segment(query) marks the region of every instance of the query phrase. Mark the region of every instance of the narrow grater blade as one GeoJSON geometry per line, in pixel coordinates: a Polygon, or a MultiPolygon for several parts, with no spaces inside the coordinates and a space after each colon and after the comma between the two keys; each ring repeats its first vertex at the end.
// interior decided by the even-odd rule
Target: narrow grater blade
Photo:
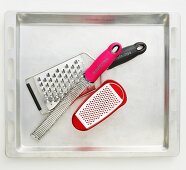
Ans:
{"type": "Polygon", "coordinates": [[[38,109],[42,114],[51,112],[59,103],[64,97],[73,87],[76,83],[76,82],[83,73],[88,66],[92,63],[93,59],[85,53],[82,53],[62,63],[55,66],[36,75],[32,77],[27,79],[26,82],[28,88],[38,109]]]}
{"type": "Polygon", "coordinates": [[[73,102],[86,88],[91,86],[93,84],[88,82],[82,77],[78,83],[77,83],[75,87],[71,89],[71,92],[70,92],[66,95],[64,100],[62,100],[53,112],[51,112],[49,116],[35,129],[33,133],[31,133],[31,137],[32,135],[35,139],[40,140],[45,133],[52,127],[61,116],[69,107],[73,102]]]}

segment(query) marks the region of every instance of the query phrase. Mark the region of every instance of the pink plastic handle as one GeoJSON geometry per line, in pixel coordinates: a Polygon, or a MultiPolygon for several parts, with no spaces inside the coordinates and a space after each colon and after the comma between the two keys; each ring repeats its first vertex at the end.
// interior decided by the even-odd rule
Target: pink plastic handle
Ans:
{"type": "Polygon", "coordinates": [[[118,55],[122,52],[122,48],[120,44],[116,42],[114,43],[113,43],[98,57],[89,68],[85,71],[84,75],[86,79],[90,82],[95,82],[102,73],[110,66],[118,55]]]}

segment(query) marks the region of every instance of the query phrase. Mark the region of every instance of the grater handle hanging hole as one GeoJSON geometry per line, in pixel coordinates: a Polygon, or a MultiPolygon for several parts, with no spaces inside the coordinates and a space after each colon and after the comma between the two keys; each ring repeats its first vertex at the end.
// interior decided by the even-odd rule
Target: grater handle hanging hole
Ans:
{"type": "Polygon", "coordinates": [[[137,42],[139,43],[135,43],[134,46],[135,46],[138,53],[141,54],[145,52],[147,48],[146,44],[142,42],[137,42]]]}
{"type": "Polygon", "coordinates": [[[111,53],[112,52],[114,54],[118,51],[120,47],[117,45],[115,45],[112,49],[111,53]]]}

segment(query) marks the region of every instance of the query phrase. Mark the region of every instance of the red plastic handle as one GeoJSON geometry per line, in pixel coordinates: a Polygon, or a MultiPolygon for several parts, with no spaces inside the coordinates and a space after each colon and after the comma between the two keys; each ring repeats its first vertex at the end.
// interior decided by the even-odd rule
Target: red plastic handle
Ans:
{"type": "Polygon", "coordinates": [[[90,82],[95,82],[102,73],[110,66],[118,55],[122,52],[122,48],[120,44],[116,42],[114,43],[113,43],[98,57],[89,68],[85,71],[84,75],[86,79],[90,82]]]}

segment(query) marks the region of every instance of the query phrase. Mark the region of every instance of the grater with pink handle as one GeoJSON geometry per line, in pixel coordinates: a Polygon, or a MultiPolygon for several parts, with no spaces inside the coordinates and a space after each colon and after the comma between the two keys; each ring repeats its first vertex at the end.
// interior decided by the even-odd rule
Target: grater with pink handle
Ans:
{"type": "Polygon", "coordinates": [[[71,89],[75,84],[76,82],[86,69],[88,67],[89,67],[94,60],[89,55],[85,53],[82,53],[68,60],[53,67],[33,76],[27,79],[26,80],[26,84],[31,95],[39,111],[43,114],[48,113],[55,109],[55,108],[63,98],[67,92],[71,90],[71,89]]]}
{"type": "Polygon", "coordinates": [[[93,63],[76,82],[74,86],[64,97],[59,103],[55,109],[55,110],[51,112],[49,116],[37,127],[31,135],[32,136],[39,141],[46,133],[56,122],[61,116],[69,107],[80,94],[88,87],[94,83],[103,72],[110,66],[117,56],[121,53],[122,49],[121,45],[118,43],[112,43],[93,63]]]}
{"type": "Polygon", "coordinates": [[[112,80],[107,80],[90,96],[88,97],[76,111],[73,115],[72,118],[72,123],[75,128],[81,131],[85,131],[90,129],[92,128],[104,120],[126,103],[127,99],[126,93],[120,84],[112,80]]]}
{"type": "MultiPolygon", "coordinates": [[[[27,79],[26,80],[26,84],[35,103],[38,109],[42,114],[49,113],[54,110],[57,105],[64,96],[65,92],[66,94],[73,86],[75,82],[76,78],[78,78],[85,70],[85,69],[89,67],[94,60],[94,59],[89,56],[89,55],[85,53],[82,53],[66,61],[55,66],[27,79]]],[[[134,44],[123,48],[121,53],[114,61],[109,67],[108,69],[111,69],[130,60],[143,53],[146,51],[146,44],[142,42],[138,42],[134,44]]],[[[85,90],[79,97],[83,96],[95,90],[95,86],[100,83],[99,82],[98,80],[97,83],[95,83],[90,87],[85,90]]]]}

